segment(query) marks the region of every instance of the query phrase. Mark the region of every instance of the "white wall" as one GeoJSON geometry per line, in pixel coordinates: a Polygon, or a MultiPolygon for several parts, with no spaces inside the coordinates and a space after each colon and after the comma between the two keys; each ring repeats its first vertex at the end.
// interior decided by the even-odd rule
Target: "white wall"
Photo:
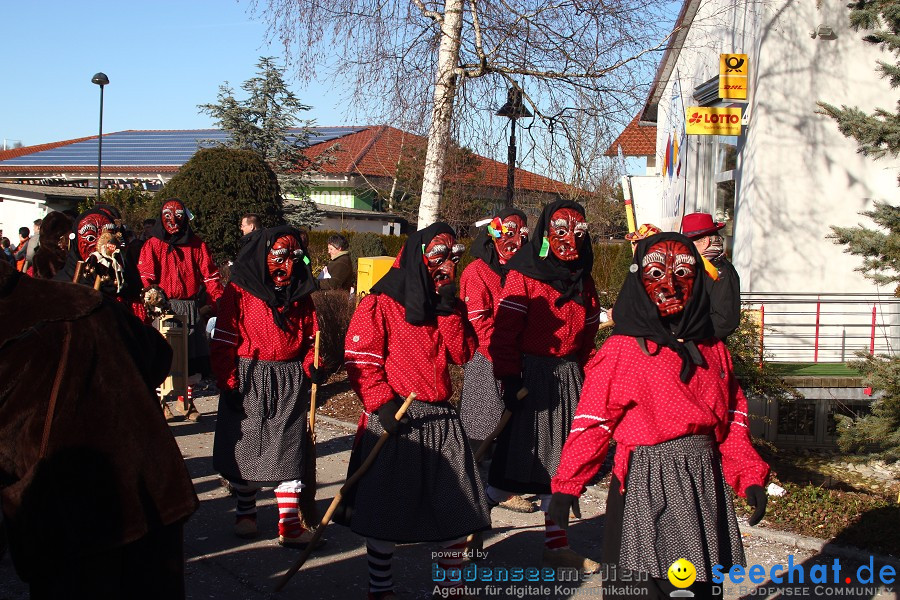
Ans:
{"type": "Polygon", "coordinates": [[[9,238],[14,247],[19,242],[18,229],[24,226],[32,230],[34,221],[45,216],[47,211],[43,201],[30,199],[3,197],[0,203],[0,228],[3,236],[9,238]]]}
{"type": "Polygon", "coordinates": [[[358,232],[372,232],[382,234],[384,225],[390,223],[390,221],[384,220],[372,220],[354,219],[351,217],[344,219],[333,217],[325,217],[316,229],[321,230],[332,230],[339,231],[343,229],[358,232]]]}

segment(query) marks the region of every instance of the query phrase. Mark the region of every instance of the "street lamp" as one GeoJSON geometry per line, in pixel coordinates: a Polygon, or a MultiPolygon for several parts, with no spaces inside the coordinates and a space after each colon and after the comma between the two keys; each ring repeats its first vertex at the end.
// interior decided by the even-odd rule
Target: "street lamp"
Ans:
{"type": "Polygon", "coordinates": [[[510,209],[513,205],[513,196],[515,173],[515,166],[517,155],[515,131],[516,133],[516,119],[524,117],[532,117],[533,115],[523,103],[521,88],[514,86],[509,89],[507,101],[498,111],[495,115],[500,116],[508,117],[511,125],[508,152],[507,188],[506,193],[505,207],[510,209]]]}
{"type": "Polygon", "coordinates": [[[103,103],[103,89],[105,85],[109,84],[109,79],[104,73],[100,72],[94,75],[91,82],[100,86],[100,110],[99,125],[98,148],[98,161],[97,184],[97,200],[100,201],[101,185],[102,146],[103,103]]]}

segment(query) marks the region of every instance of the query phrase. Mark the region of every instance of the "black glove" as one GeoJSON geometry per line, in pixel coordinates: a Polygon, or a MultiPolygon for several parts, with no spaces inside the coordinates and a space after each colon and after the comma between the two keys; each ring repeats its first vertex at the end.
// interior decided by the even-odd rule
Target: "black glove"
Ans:
{"type": "Polygon", "coordinates": [[[522,379],[520,375],[510,375],[502,378],[502,400],[506,409],[513,412],[521,405],[521,401],[517,397],[518,392],[522,389],[522,379]]]}
{"type": "Polygon", "coordinates": [[[766,512],[767,500],[767,496],[765,491],[760,485],[750,485],[745,492],[747,504],[755,509],[748,519],[748,525],[754,526],[760,522],[766,512]]]}
{"type": "Polygon", "coordinates": [[[198,309],[198,315],[200,319],[207,320],[213,316],[215,311],[213,306],[207,304],[203,306],[198,309]]]}
{"type": "Polygon", "coordinates": [[[579,504],[578,497],[570,494],[555,491],[552,495],[548,511],[549,518],[555,522],[557,526],[564,530],[568,530],[570,510],[576,518],[581,518],[580,508],[579,504]]]}
{"type": "Polygon", "coordinates": [[[380,407],[377,412],[378,418],[384,430],[391,435],[401,434],[408,429],[408,417],[404,416],[399,422],[395,418],[396,413],[401,407],[403,402],[396,397],[380,407]]]}
{"type": "Polygon", "coordinates": [[[453,281],[438,288],[439,301],[435,308],[435,314],[442,316],[447,316],[453,314],[455,306],[456,306],[457,286],[453,281]]]}
{"type": "Polygon", "coordinates": [[[324,384],[328,380],[328,376],[325,369],[321,367],[315,367],[314,365],[310,365],[309,370],[309,379],[311,384],[320,385],[324,384]]]}
{"type": "Polygon", "coordinates": [[[237,389],[221,391],[219,399],[220,403],[223,403],[234,411],[243,412],[243,394],[237,389]]]}

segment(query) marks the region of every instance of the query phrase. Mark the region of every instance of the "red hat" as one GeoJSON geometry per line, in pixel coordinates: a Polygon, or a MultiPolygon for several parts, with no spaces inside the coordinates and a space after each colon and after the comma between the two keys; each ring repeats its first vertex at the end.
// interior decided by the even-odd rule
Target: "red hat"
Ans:
{"type": "Polygon", "coordinates": [[[681,229],[684,236],[690,238],[697,238],[713,234],[727,225],[723,223],[714,222],[710,214],[698,212],[683,216],[681,229]]]}

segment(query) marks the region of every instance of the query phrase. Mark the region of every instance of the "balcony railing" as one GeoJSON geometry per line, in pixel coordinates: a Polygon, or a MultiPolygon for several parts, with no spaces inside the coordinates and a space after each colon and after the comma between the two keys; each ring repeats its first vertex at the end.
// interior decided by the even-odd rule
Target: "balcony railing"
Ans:
{"type": "Polygon", "coordinates": [[[843,362],[856,358],[855,353],[860,350],[878,354],[894,355],[900,348],[900,298],[885,294],[850,293],[842,294],[771,293],[755,292],[741,294],[743,308],[757,311],[761,334],[760,344],[771,360],[782,362],[843,362]]]}

